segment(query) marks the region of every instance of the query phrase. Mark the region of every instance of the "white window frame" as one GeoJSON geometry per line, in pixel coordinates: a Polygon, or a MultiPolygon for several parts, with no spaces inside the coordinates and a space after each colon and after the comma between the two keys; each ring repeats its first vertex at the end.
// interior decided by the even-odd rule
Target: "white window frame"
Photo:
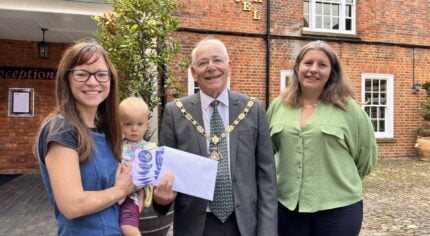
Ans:
{"type": "MultiPolygon", "coordinates": [[[[188,95],[196,94],[195,89],[200,89],[196,86],[195,85],[195,81],[192,75],[191,69],[189,66],[187,74],[188,83],[187,81],[188,95]]],[[[230,88],[230,78],[228,78],[227,87],[229,90],[230,88]]]]}
{"type": "MultiPolygon", "coordinates": [[[[356,4],[357,0],[352,0],[352,3],[347,3],[348,0],[308,0],[309,4],[309,12],[306,14],[304,6],[304,16],[308,14],[308,27],[303,28],[304,31],[315,32],[331,33],[356,35],[356,4]],[[317,2],[321,2],[325,4],[339,4],[339,29],[331,29],[317,28],[317,12],[316,10],[317,2]],[[346,30],[346,26],[345,22],[347,18],[351,18],[351,30],[346,30]],[[351,17],[346,16],[346,6],[351,4],[351,17]]],[[[321,25],[324,27],[324,24],[321,25]]]]}
{"type": "Polygon", "coordinates": [[[293,75],[293,70],[281,70],[280,75],[280,92],[283,92],[285,90],[287,83],[287,78],[290,77],[290,79],[293,75]]]}
{"type": "Polygon", "coordinates": [[[195,86],[195,81],[192,75],[191,68],[188,68],[188,75],[187,73],[188,81],[188,95],[191,95],[195,93],[195,89],[197,88],[198,90],[199,88],[195,86]]]}
{"type": "Polygon", "coordinates": [[[391,74],[364,73],[363,73],[361,77],[361,98],[362,108],[366,107],[365,100],[365,84],[366,80],[378,79],[379,80],[386,80],[387,84],[386,91],[387,92],[386,97],[387,100],[386,105],[385,116],[386,114],[385,122],[386,120],[385,127],[385,132],[375,132],[375,138],[394,138],[394,128],[393,130],[394,124],[394,96],[394,85],[393,87],[394,80],[394,76],[391,74]]]}

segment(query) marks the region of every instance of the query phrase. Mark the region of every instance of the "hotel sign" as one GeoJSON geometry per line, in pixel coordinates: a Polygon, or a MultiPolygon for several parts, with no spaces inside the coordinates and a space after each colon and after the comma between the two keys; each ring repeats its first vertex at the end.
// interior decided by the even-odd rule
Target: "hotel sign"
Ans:
{"type": "Polygon", "coordinates": [[[253,14],[253,20],[260,20],[261,18],[261,11],[255,6],[263,4],[263,0],[235,0],[236,3],[242,3],[242,11],[246,11],[254,13],[253,14]]]}
{"type": "Polygon", "coordinates": [[[22,67],[0,67],[0,79],[21,79],[42,80],[55,80],[56,69],[50,68],[42,68],[22,67]]]}

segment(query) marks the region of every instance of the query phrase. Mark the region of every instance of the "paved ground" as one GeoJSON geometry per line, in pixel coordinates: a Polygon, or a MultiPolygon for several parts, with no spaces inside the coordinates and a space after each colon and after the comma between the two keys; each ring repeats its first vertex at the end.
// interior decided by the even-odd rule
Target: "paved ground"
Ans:
{"type": "Polygon", "coordinates": [[[0,187],[0,235],[15,236],[33,235],[48,236],[56,236],[56,226],[52,208],[47,198],[40,175],[23,175],[8,182],[0,187]]]}
{"type": "MultiPolygon", "coordinates": [[[[366,178],[364,183],[365,193],[365,212],[363,228],[360,236],[379,236],[430,235],[430,162],[424,162],[410,159],[394,160],[390,159],[386,160],[382,159],[379,163],[376,171],[366,178]]],[[[55,235],[56,229],[52,208],[49,203],[39,175],[23,175],[0,186],[0,235],[16,236],[27,235],[55,235]]],[[[172,235],[171,229],[168,234],[168,236],[172,235]]]]}
{"type": "Polygon", "coordinates": [[[364,221],[361,236],[381,236],[430,235],[430,162],[406,159],[401,160],[383,159],[379,161],[376,171],[366,178],[364,182],[364,200],[365,208],[364,221]]]}

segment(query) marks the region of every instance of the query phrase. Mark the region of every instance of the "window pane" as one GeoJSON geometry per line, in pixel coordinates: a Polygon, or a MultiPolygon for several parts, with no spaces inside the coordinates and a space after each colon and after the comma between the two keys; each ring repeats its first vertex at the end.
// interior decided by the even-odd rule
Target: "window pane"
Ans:
{"type": "Polygon", "coordinates": [[[337,4],[333,4],[332,7],[332,16],[339,16],[339,5],[337,4]]]}
{"type": "Polygon", "coordinates": [[[348,17],[352,17],[352,7],[349,5],[346,6],[345,16],[348,17]]]}
{"type": "Polygon", "coordinates": [[[309,27],[309,23],[307,22],[309,22],[308,18],[310,17],[306,15],[304,18],[304,27],[309,27]]]}
{"type": "Polygon", "coordinates": [[[377,131],[381,132],[385,132],[385,121],[384,120],[380,120],[379,123],[379,128],[378,126],[379,130],[377,131]]]}
{"type": "Polygon", "coordinates": [[[387,81],[385,80],[381,80],[380,83],[380,91],[382,92],[386,92],[387,90],[387,81]]]}
{"type": "Polygon", "coordinates": [[[333,19],[332,17],[333,23],[332,29],[339,29],[339,18],[338,17],[334,17],[333,19]]]}
{"type": "Polygon", "coordinates": [[[322,28],[322,17],[321,16],[317,16],[316,19],[316,28],[322,28]]]}
{"type": "Polygon", "coordinates": [[[379,118],[381,119],[385,119],[386,115],[385,112],[386,108],[384,107],[380,107],[379,118]]]}
{"type": "Polygon", "coordinates": [[[326,16],[324,18],[324,29],[330,29],[331,27],[330,21],[330,17],[326,16]]]}
{"type": "Polygon", "coordinates": [[[379,94],[377,93],[373,93],[372,96],[372,103],[370,104],[375,105],[379,105],[379,94]]]}
{"type": "Polygon", "coordinates": [[[386,105],[387,103],[386,93],[381,93],[380,96],[380,105],[386,105]]]}
{"type": "Polygon", "coordinates": [[[304,12],[305,14],[309,14],[309,3],[310,2],[306,1],[304,3],[304,12]]]}
{"type": "Polygon", "coordinates": [[[345,22],[345,30],[349,30],[348,31],[352,30],[351,23],[351,19],[346,19],[345,22]]]}
{"type": "Polygon", "coordinates": [[[330,10],[330,4],[326,3],[324,5],[324,15],[328,16],[331,15],[330,10]]]}
{"type": "Polygon", "coordinates": [[[377,79],[373,80],[372,81],[372,91],[377,92],[379,91],[379,80],[375,80],[377,79]]]}
{"type": "Polygon", "coordinates": [[[365,83],[365,91],[371,91],[371,80],[366,80],[365,83]]]}
{"type": "Polygon", "coordinates": [[[365,102],[368,106],[370,103],[371,93],[367,92],[365,94],[365,102]]]}
{"type": "Polygon", "coordinates": [[[378,117],[377,116],[377,107],[371,107],[371,115],[370,113],[371,117],[372,118],[378,117]]]}
{"type": "Polygon", "coordinates": [[[352,4],[353,2],[353,0],[346,0],[346,3],[348,3],[352,4]]]}
{"type": "Polygon", "coordinates": [[[316,13],[317,15],[321,15],[322,13],[322,3],[316,3],[316,13]]]}

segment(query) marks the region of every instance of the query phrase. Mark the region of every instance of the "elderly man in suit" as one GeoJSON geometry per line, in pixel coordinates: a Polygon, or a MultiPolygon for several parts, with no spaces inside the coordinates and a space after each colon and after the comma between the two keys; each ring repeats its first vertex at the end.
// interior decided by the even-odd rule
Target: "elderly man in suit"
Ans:
{"type": "Polygon", "coordinates": [[[217,235],[242,235],[247,236],[258,235],[265,236],[276,235],[277,225],[277,207],[276,178],[273,154],[265,112],[260,102],[254,98],[227,90],[227,85],[231,72],[231,63],[224,43],[218,39],[206,38],[198,43],[192,52],[192,62],[191,71],[200,88],[200,92],[170,103],[166,105],[159,138],[160,144],[203,156],[207,156],[219,160],[214,199],[210,201],[172,191],[172,177],[164,176],[159,185],[154,191],[154,207],[158,212],[166,213],[171,202],[175,199],[174,210],[174,235],[186,236],[217,235]]]}

